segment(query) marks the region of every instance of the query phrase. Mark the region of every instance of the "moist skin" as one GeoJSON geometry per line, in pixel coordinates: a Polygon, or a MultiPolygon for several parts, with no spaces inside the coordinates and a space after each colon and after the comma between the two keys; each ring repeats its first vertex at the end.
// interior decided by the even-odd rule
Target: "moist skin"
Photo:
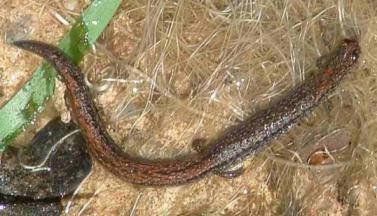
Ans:
{"type": "Polygon", "coordinates": [[[107,133],[91,97],[87,87],[84,82],[84,77],[79,68],[74,64],[56,47],[38,41],[14,41],[15,46],[29,51],[42,57],[55,67],[65,83],[72,110],[72,114],[78,123],[86,140],[92,157],[98,161],[106,168],[115,175],[130,183],[153,186],[174,185],[187,183],[204,176],[219,169],[229,166],[262,149],[275,137],[291,128],[299,119],[306,115],[332,92],[341,80],[357,62],[360,52],[358,41],[351,39],[343,39],[338,48],[324,58],[319,71],[268,108],[260,111],[240,123],[225,130],[220,136],[209,143],[209,149],[203,153],[188,156],[184,158],[161,161],[152,161],[131,156],[122,150],[107,133]]]}

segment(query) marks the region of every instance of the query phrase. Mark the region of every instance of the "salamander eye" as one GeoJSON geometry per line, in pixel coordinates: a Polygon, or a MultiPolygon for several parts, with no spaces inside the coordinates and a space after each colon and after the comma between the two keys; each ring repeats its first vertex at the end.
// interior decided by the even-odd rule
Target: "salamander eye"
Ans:
{"type": "Polygon", "coordinates": [[[359,53],[355,50],[356,51],[353,51],[351,55],[351,59],[353,62],[357,61],[359,57],[359,53]]]}

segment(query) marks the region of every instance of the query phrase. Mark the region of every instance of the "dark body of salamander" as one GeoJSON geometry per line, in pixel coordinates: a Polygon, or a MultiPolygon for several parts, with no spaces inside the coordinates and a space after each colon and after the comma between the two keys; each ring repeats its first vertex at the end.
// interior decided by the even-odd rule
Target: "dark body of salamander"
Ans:
{"type": "Polygon", "coordinates": [[[75,65],[56,47],[35,41],[15,41],[14,45],[39,55],[53,65],[61,76],[66,86],[72,110],[72,114],[78,123],[87,141],[92,157],[97,160],[112,173],[126,181],[137,184],[148,185],[170,185],[183,184],[202,177],[207,174],[232,164],[260,150],[276,136],[286,131],[313,108],[321,102],[336,87],[339,82],[350,70],[357,61],[360,52],[360,48],[356,40],[344,39],[338,48],[332,52],[323,64],[323,68],[300,85],[292,90],[284,97],[274,103],[268,108],[259,112],[237,125],[227,129],[219,136],[209,143],[209,149],[201,154],[191,155],[181,159],[174,159],[162,161],[152,161],[135,157],[123,152],[108,134],[102,123],[79,68],[75,65]]]}

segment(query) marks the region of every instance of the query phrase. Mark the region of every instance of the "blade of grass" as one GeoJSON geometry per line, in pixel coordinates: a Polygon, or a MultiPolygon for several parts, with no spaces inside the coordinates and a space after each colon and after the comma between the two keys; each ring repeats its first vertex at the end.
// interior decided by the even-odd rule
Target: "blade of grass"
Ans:
{"type": "MultiPolygon", "coordinates": [[[[54,92],[56,72],[48,64],[43,63],[34,73],[31,79],[0,109],[0,151],[4,150],[7,145],[21,132],[26,125],[34,120],[38,112],[42,111],[47,100],[52,96],[54,92]]],[[[59,46],[76,64],[80,62],[86,52],[96,40],[112,18],[121,2],[121,0],[94,0],[82,14],[78,20],[60,42],[59,46]]]]}

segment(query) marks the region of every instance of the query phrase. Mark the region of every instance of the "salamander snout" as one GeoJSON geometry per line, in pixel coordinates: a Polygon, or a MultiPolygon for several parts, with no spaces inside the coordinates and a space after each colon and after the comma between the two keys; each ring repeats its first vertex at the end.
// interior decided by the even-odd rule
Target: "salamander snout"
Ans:
{"type": "Polygon", "coordinates": [[[343,39],[343,42],[341,46],[341,50],[343,53],[343,59],[346,64],[347,62],[349,66],[350,66],[357,62],[358,59],[361,51],[360,52],[360,47],[358,41],[354,39],[343,39]]]}

